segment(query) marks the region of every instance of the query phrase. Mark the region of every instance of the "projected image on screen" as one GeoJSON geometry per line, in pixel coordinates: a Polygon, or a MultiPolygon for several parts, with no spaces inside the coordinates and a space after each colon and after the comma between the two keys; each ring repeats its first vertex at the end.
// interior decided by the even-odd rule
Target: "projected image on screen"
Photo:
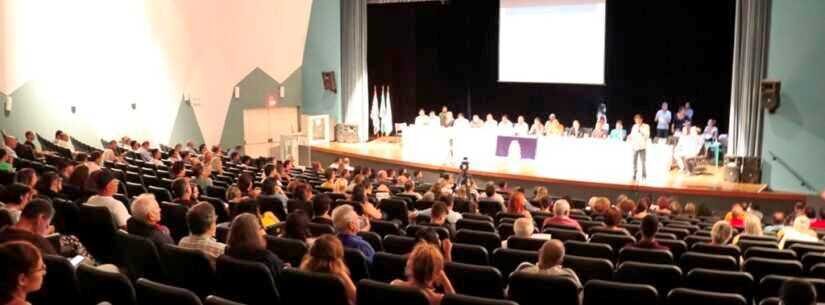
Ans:
{"type": "Polygon", "coordinates": [[[597,84],[604,84],[605,16],[605,0],[500,0],[499,67],[499,82],[506,82],[597,84]]]}

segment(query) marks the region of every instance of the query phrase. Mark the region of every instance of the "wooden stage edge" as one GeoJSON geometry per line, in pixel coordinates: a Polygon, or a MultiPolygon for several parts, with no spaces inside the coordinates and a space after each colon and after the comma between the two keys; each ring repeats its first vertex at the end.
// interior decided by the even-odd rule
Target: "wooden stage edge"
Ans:
{"type": "MultiPolygon", "coordinates": [[[[546,184],[561,185],[580,188],[635,192],[642,192],[665,193],[676,195],[705,196],[709,197],[732,198],[753,200],[788,201],[807,201],[807,195],[801,193],[779,192],[769,191],[767,184],[725,183],[729,186],[722,188],[709,185],[701,187],[671,184],[663,185],[646,185],[642,183],[622,183],[598,182],[564,179],[542,176],[505,173],[471,169],[469,173],[474,176],[489,178],[493,180],[511,180],[526,181],[539,184],[546,184]]],[[[460,173],[460,169],[455,167],[408,161],[392,154],[384,154],[380,155],[349,147],[354,144],[331,143],[310,146],[310,150],[313,154],[321,153],[350,158],[353,163],[357,164],[359,160],[388,164],[392,166],[438,172],[460,173]]],[[[368,143],[360,145],[371,145],[368,143]]]]}

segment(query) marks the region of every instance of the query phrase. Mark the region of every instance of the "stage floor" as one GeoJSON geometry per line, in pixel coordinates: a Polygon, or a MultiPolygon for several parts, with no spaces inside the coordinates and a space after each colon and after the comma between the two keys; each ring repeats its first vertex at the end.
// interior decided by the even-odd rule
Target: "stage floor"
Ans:
{"type": "MultiPolygon", "coordinates": [[[[728,197],[752,197],[784,199],[800,197],[802,194],[780,193],[769,192],[766,184],[733,183],[724,181],[724,170],[711,165],[706,166],[703,175],[688,175],[675,170],[670,171],[668,175],[655,179],[650,178],[644,181],[633,181],[629,173],[627,179],[600,178],[597,173],[584,173],[570,170],[563,172],[557,169],[548,169],[536,165],[534,160],[513,160],[496,156],[482,162],[475,162],[470,165],[470,173],[496,179],[510,179],[561,184],[568,184],[582,187],[616,189],[630,189],[638,191],[655,191],[697,195],[718,195],[728,197]]],[[[391,164],[400,167],[459,173],[458,165],[446,160],[429,160],[423,163],[420,157],[405,156],[398,137],[385,137],[365,143],[333,143],[312,145],[312,151],[348,157],[356,164],[358,159],[391,164]]]]}

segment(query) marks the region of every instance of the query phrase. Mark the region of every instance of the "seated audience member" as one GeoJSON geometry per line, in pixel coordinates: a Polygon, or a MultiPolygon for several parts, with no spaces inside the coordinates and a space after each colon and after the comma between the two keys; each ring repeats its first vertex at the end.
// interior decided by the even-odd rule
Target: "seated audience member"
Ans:
{"type": "Polygon", "coordinates": [[[400,193],[400,194],[413,196],[417,199],[415,200],[420,200],[422,199],[422,195],[417,192],[415,192],[415,183],[413,180],[409,180],[404,184],[403,188],[403,192],[400,193]]]}
{"type": "Polygon", "coordinates": [[[614,129],[610,131],[608,138],[611,140],[621,141],[625,141],[624,140],[627,134],[625,129],[623,128],[623,124],[621,120],[617,120],[615,124],[615,128],[614,129]]]}
{"type": "Polygon", "coordinates": [[[658,243],[655,236],[659,229],[659,222],[657,217],[653,215],[647,215],[642,219],[641,228],[641,237],[638,242],[630,246],[638,248],[649,249],[659,249],[668,250],[669,248],[658,243]]]}
{"type": "Polygon", "coordinates": [[[173,202],[189,207],[197,202],[192,198],[192,188],[188,177],[181,177],[181,178],[177,178],[172,182],[171,187],[172,194],[174,197],[173,202]]]}
{"type": "Polygon", "coordinates": [[[811,222],[811,229],[818,230],[820,230],[825,229],[825,208],[821,208],[819,211],[819,217],[815,220],[811,222]]]}
{"type": "Polygon", "coordinates": [[[31,244],[23,241],[0,244],[0,304],[7,305],[29,305],[27,298],[28,294],[39,290],[43,283],[46,272],[46,266],[43,261],[41,251],[31,244]]]}
{"type": "Polygon", "coordinates": [[[506,207],[504,205],[505,201],[502,195],[496,192],[496,187],[493,183],[488,183],[485,188],[485,191],[479,195],[479,201],[494,201],[499,203],[502,207],[502,211],[504,211],[506,207]]]}
{"type": "Polygon", "coordinates": [[[732,235],[733,229],[729,223],[725,221],[718,221],[711,227],[711,244],[718,245],[725,245],[729,242],[732,235]]]}
{"type": "Polygon", "coordinates": [[[359,217],[352,206],[348,205],[340,205],[333,210],[332,215],[333,224],[344,247],[355,249],[361,252],[371,264],[375,251],[371,245],[356,234],[360,231],[369,231],[369,220],[365,217],[359,217]]]}
{"type": "Polygon", "coordinates": [[[311,246],[315,239],[315,238],[310,237],[309,226],[309,217],[301,209],[287,215],[285,223],[284,230],[281,237],[298,240],[306,243],[311,246]]]}
{"type": "Polygon", "coordinates": [[[528,202],[526,207],[529,212],[534,213],[551,213],[552,199],[548,196],[544,196],[539,199],[535,199],[533,202],[528,202]]]}
{"type": "Polygon", "coordinates": [[[17,143],[17,138],[11,137],[16,142],[14,146],[6,146],[13,149],[16,155],[16,158],[20,158],[30,160],[36,160],[40,153],[36,149],[34,146],[34,142],[29,141],[30,133],[33,138],[33,134],[29,131],[26,132],[26,139],[25,143],[17,143]]]}
{"type": "MultiPolygon", "coordinates": [[[[254,185],[254,180],[253,176],[247,173],[242,173],[238,178],[237,186],[241,191],[243,196],[253,199],[256,199],[260,194],[261,190],[254,185]]],[[[295,194],[298,195],[304,195],[302,194],[295,194]]]]}
{"type": "Polygon", "coordinates": [[[102,155],[102,160],[106,161],[115,162],[123,162],[123,160],[118,154],[117,142],[114,140],[110,140],[104,148],[102,155]]]}
{"type": "Polygon", "coordinates": [[[173,163],[170,169],[170,177],[168,178],[174,179],[184,177],[186,176],[186,171],[185,162],[181,161],[178,161],[173,163]]]}
{"type": "Polygon", "coordinates": [[[147,238],[159,246],[163,244],[174,244],[168,228],[160,224],[161,218],[161,210],[153,194],[143,194],[136,197],[131,204],[132,217],[127,222],[127,230],[129,233],[147,238]]]}
{"type": "Polygon", "coordinates": [[[304,257],[300,266],[301,270],[313,272],[330,274],[338,278],[343,284],[348,301],[350,305],[356,304],[356,287],[350,277],[350,272],[343,259],[344,255],[343,244],[333,235],[326,234],[319,237],[310,248],[308,253],[304,257]]]}
{"type": "Polygon", "coordinates": [[[555,202],[553,209],[554,217],[546,218],[543,224],[543,228],[551,224],[567,226],[578,231],[582,231],[582,227],[576,220],[569,217],[570,213],[570,205],[568,201],[563,199],[560,199],[555,202]]]}
{"type": "MultiPolygon", "coordinates": [[[[532,218],[523,217],[515,220],[513,224],[513,236],[523,238],[544,239],[548,240],[551,239],[550,234],[540,233],[535,233],[535,229],[532,218]]],[[[502,248],[507,248],[507,239],[502,242],[502,248]]]]}
{"type": "Polygon", "coordinates": [[[23,184],[34,190],[36,186],[39,179],[37,173],[34,169],[30,168],[24,168],[16,171],[14,178],[14,182],[23,184]]]}
{"type": "Polygon", "coordinates": [[[666,196],[659,196],[656,201],[656,207],[655,212],[660,215],[671,215],[673,212],[671,208],[672,199],[670,197],[666,196]]]}
{"type": "Polygon", "coordinates": [[[59,254],[51,243],[44,237],[49,234],[53,228],[50,224],[55,211],[47,201],[40,199],[36,199],[27,205],[23,210],[17,223],[0,232],[0,243],[12,241],[26,241],[37,247],[43,254],[57,255],[59,254]]]}
{"type": "Polygon", "coordinates": [[[640,220],[649,215],[649,209],[648,211],[649,204],[649,200],[646,199],[646,197],[642,197],[644,198],[641,198],[634,211],[632,217],[634,219],[640,220]]]}
{"type": "Polygon", "coordinates": [[[800,216],[797,216],[793,223],[793,227],[787,227],[778,233],[778,237],[780,237],[779,248],[783,249],[786,242],[790,240],[809,242],[814,242],[818,241],[817,235],[816,231],[810,229],[810,220],[805,214],[800,216]]]}
{"type": "Polygon", "coordinates": [[[8,152],[4,150],[0,150],[0,173],[11,173],[15,172],[15,170],[12,163],[13,163],[12,157],[8,154],[8,152]]]}
{"type": "Polygon", "coordinates": [[[343,194],[345,194],[347,190],[348,184],[347,180],[344,178],[337,178],[334,183],[332,189],[332,193],[343,194]]]}
{"type": "Polygon", "coordinates": [[[140,155],[141,159],[146,162],[151,162],[152,158],[152,156],[150,150],[150,142],[145,140],[137,150],[136,152],[140,155]]]}
{"type": "Polygon", "coordinates": [[[192,167],[193,178],[193,182],[195,182],[202,190],[206,190],[209,187],[214,185],[210,177],[212,171],[207,167],[201,164],[194,164],[192,167]]]}
{"type": "Polygon", "coordinates": [[[77,165],[74,161],[70,161],[62,160],[57,162],[57,170],[58,174],[62,177],[64,181],[68,182],[75,170],[77,165]]]}
{"type": "Polygon", "coordinates": [[[18,183],[14,183],[5,187],[5,189],[0,196],[0,201],[6,205],[2,208],[7,211],[11,217],[12,223],[17,223],[19,220],[22,212],[26,205],[34,198],[34,191],[26,185],[18,183]]]}
{"type": "Polygon", "coordinates": [[[84,203],[89,206],[100,207],[105,207],[108,209],[112,216],[116,225],[121,228],[126,228],[127,224],[127,220],[131,217],[124,204],[113,197],[113,196],[118,190],[119,181],[115,179],[108,169],[102,169],[93,173],[89,176],[89,180],[97,190],[97,195],[92,196],[84,203]]]}
{"type": "Polygon", "coordinates": [[[598,216],[604,216],[611,205],[610,200],[606,197],[592,197],[588,203],[588,205],[591,209],[591,216],[595,217],[598,216]]]}
{"type": "Polygon", "coordinates": [[[502,210],[507,213],[524,215],[526,217],[531,217],[530,212],[526,209],[527,201],[523,192],[521,191],[515,191],[509,198],[506,210],[502,210]]]}
{"type": "Polygon", "coordinates": [[[697,216],[697,211],[696,204],[692,202],[687,202],[689,203],[686,203],[681,214],[682,217],[689,219],[695,219],[697,216]]]}
{"type": "Polygon", "coordinates": [[[92,172],[99,170],[103,164],[103,162],[102,153],[99,151],[95,151],[91,153],[90,154],[88,158],[84,164],[85,165],[90,168],[89,169],[91,173],[92,172]]]}
{"type": "Polygon", "coordinates": [[[285,212],[286,210],[286,203],[288,200],[288,198],[279,185],[278,187],[278,179],[269,177],[263,180],[261,187],[261,194],[258,196],[262,196],[266,198],[276,198],[282,205],[285,212]]]}
{"type": "Polygon", "coordinates": [[[0,147],[1,148],[6,151],[7,155],[10,156],[11,160],[12,160],[20,158],[17,153],[18,147],[22,145],[18,145],[16,137],[10,136],[4,136],[3,141],[4,139],[5,146],[0,147]]]}
{"type": "Polygon", "coordinates": [[[325,188],[332,189],[334,185],[336,178],[337,180],[336,170],[332,168],[327,168],[324,175],[328,178],[320,185],[320,188],[325,188]]]}
{"type": "Polygon", "coordinates": [[[745,222],[744,231],[740,234],[734,237],[733,241],[730,243],[733,245],[737,245],[739,240],[741,236],[763,236],[762,225],[760,219],[752,215],[747,215],[745,222]]]}
{"type": "Polygon", "coordinates": [[[760,209],[759,205],[757,204],[752,203],[750,204],[749,204],[746,210],[747,214],[755,216],[761,221],[763,219],[764,215],[760,209]]]}
{"type": "Polygon", "coordinates": [[[198,250],[202,251],[210,260],[214,264],[215,259],[225,253],[226,245],[216,241],[214,237],[217,229],[217,218],[214,207],[210,204],[206,202],[201,202],[191,207],[186,214],[186,219],[190,234],[182,238],[178,245],[183,248],[198,250]]]}
{"type": "Polygon", "coordinates": [[[368,199],[367,188],[363,185],[357,185],[353,190],[351,198],[351,201],[355,202],[360,203],[363,209],[363,213],[367,218],[371,220],[376,219],[383,219],[383,215],[380,210],[375,207],[368,199]]]}
{"type": "MultiPolygon", "coordinates": [[[[453,210],[455,199],[454,195],[447,194],[439,197],[438,201],[442,202],[446,208],[446,212],[445,217],[446,222],[453,226],[464,217],[459,213],[453,210]]],[[[418,216],[428,216],[433,217],[433,213],[432,208],[418,211],[414,211],[410,213],[411,219],[414,220],[418,216]]]]}
{"type": "Polygon", "coordinates": [[[817,304],[817,291],[814,285],[806,279],[798,278],[793,278],[785,281],[782,286],[780,292],[781,305],[812,305],[817,304]]]}
{"type": "Polygon", "coordinates": [[[582,285],[576,273],[572,269],[563,267],[562,264],[565,254],[565,248],[563,243],[559,240],[553,239],[545,242],[538,252],[538,263],[536,264],[525,262],[521,264],[516,268],[515,272],[537,273],[546,275],[566,277],[574,281],[581,292],[582,285]]]}
{"type": "Polygon", "coordinates": [[[439,248],[429,243],[418,243],[410,254],[407,260],[406,270],[407,280],[396,279],[390,283],[393,285],[416,288],[421,290],[429,301],[430,305],[439,305],[445,294],[453,294],[455,291],[449,279],[444,271],[444,259],[439,248]],[[437,290],[443,291],[444,294],[438,292],[437,290]]]}
{"type": "Polygon", "coordinates": [[[455,223],[448,221],[449,213],[452,212],[445,202],[436,202],[430,210],[430,225],[446,228],[448,231],[451,238],[455,236],[456,231],[455,227],[455,223]]]}
{"type": "Polygon", "coordinates": [[[267,249],[264,229],[261,225],[260,221],[256,215],[248,213],[243,213],[235,218],[231,223],[227,246],[225,250],[226,255],[238,259],[256,262],[264,264],[269,270],[273,277],[277,281],[280,271],[285,265],[279,257],[267,249]]]}
{"type": "Polygon", "coordinates": [[[332,226],[333,224],[332,218],[330,214],[331,204],[332,206],[333,201],[327,194],[321,194],[313,197],[312,205],[314,213],[314,217],[311,222],[315,223],[326,224],[332,226]]]}
{"type": "Polygon", "coordinates": [[[425,228],[417,231],[414,237],[415,239],[415,243],[427,243],[435,246],[439,248],[444,258],[444,262],[451,262],[452,260],[451,256],[452,244],[450,238],[441,239],[438,233],[432,228],[425,228]]]}
{"type": "Polygon", "coordinates": [[[38,193],[38,197],[47,199],[52,200],[55,198],[59,198],[66,199],[65,195],[61,193],[63,185],[63,179],[55,172],[51,171],[43,174],[41,178],[38,182],[36,189],[38,193]]]}
{"type": "Polygon", "coordinates": [[[781,211],[775,211],[771,216],[771,223],[763,228],[763,233],[767,235],[775,235],[785,227],[785,213],[781,211]]]}
{"type": "Polygon", "coordinates": [[[624,198],[624,199],[616,202],[618,202],[618,206],[620,210],[622,218],[626,218],[627,219],[632,218],[633,214],[637,207],[636,202],[628,198],[624,198]]]}
{"type": "Polygon", "coordinates": [[[610,207],[606,210],[604,220],[606,228],[614,232],[624,234],[630,236],[632,235],[624,228],[620,226],[623,218],[621,213],[618,209],[613,207],[610,207]]]}
{"type": "Polygon", "coordinates": [[[741,228],[744,226],[744,222],[746,214],[741,204],[739,203],[734,203],[732,206],[730,211],[725,215],[724,220],[730,223],[732,227],[741,228]]]}
{"type": "Polygon", "coordinates": [[[162,158],[162,154],[160,150],[156,148],[154,148],[149,150],[150,156],[151,154],[151,159],[149,163],[157,166],[164,165],[162,158]]]}

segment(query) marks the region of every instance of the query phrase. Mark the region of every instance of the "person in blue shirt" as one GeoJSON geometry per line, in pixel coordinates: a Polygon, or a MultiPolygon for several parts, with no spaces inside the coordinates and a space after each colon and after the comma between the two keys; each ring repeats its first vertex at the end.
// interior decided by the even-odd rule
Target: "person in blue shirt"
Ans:
{"type": "Polygon", "coordinates": [[[612,140],[615,140],[622,141],[625,139],[626,135],[626,131],[623,127],[623,124],[621,120],[617,120],[615,126],[615,127],[610,133],[608,138],[612,140]]]}
{"type": "Polygon", "coordinates": [[[344,204],[335,208],[332,213],[332,219],[334,226],[338,233],[338,237],[341,241],[344,247],[359,250],[365,257],[370,264],[376,252],[369,243],[356,234],[362,230],[369,231],[369,221],[364,217],[359,217],[351,205],[344,204]]]}

